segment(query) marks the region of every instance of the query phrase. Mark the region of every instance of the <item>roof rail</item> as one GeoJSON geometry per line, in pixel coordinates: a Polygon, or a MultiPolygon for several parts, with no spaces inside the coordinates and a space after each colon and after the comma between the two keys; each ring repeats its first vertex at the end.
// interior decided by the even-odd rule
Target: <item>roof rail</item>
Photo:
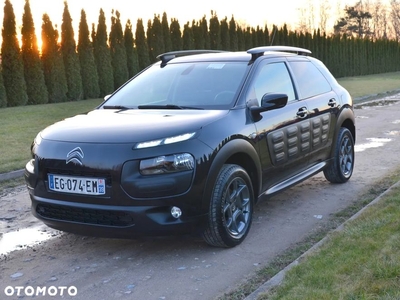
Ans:
{"type": "Polygon", "coordinates": [[[177,57],[191,55],[199,54],[214,53],[218,53],[225,52],[227,51],[213,50],[208,50],[205,49],[201,50],[191,50],[173,51],[161,54],[157,56],[157,59],[159,59],[162,61],[162,65],[164,65],[172,59],[177,57]]]}
{"type": "Polygon", "coordinates": [[[247,54],[248,53],[252,55],[252,60],[254,60],[259,57],[264,55],[264,53],[270,51],[289,52],[293,52],[298,54],[299,55],[306,55],[311,54],[311,51],[307,49],[297,47],[285,46],[265,46],[261,47],[257,47],[247,50],[247,54]]]}

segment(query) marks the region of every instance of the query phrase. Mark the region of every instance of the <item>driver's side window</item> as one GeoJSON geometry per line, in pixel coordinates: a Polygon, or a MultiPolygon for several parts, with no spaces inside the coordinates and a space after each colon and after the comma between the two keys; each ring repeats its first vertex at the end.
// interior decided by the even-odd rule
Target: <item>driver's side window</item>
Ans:
{"type": "Polygon", "coordinates": [[[295,95],[292,81],[285,63],[281,62],[279,63],[271,63],[263,66],[258,73],[251,89],[250,90],[251,95],[249,95],[248,99],[252,99],[256,98],[260,106],[261,104],[261,100],[264,94],[269,93],[282,93],[288,95],[288,101],[295,100],[295,95]]]}

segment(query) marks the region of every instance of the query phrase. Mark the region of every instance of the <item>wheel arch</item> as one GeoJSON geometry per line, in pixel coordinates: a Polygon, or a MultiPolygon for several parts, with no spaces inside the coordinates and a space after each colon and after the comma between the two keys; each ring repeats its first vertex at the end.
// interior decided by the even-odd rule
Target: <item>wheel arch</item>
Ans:
{"type": "Polygon", "coordinates": [[[224,164],[235,164],[241,166],[248,174],[252,182],[254,197],[256,201],[262,185],[261,166],[258,154],[255,148],[248,141],[240,139],[236,139],[225,143],[216,154],[208,174],[204,191],[202,205],[204,210],[208,210],[213,188],[218,175],[221,169],[224,164]]]}
{"type": "Polygon", "coordinates": [[[348,128],[353,137],[355,144],[356,138],[355,119],[354,113],[352,109],[348,107],[347,107],[342,110],[342,111],[339,116],[335,135],[335,140],[336,140],[339,130],[342,127],[348,128]]]}

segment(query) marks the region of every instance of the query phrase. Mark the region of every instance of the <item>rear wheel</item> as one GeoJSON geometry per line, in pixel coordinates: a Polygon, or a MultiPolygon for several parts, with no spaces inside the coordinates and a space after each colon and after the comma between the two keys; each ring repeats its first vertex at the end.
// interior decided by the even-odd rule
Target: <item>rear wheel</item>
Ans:
{"type": "Polygon", "coordinates": [[[210,245],[220,247],[233,247],[240,244],[245,238],[250,230],[252,219],[254,198],[252,184],[250,178],[245,170],[241,166],[231,164],[223,166],[218,176],[214,187],[210,204],[209,217],[206,228],[203,233],[204,240],[210,245]]]}
{"type": "Polygon", "coordinates": [[[336,143],[335,151],[332,163],[327,167],[324,171],[325,178],[329,181],[333,183],[343,183],[347,181],[352,176],[354,165],[354,139],[350,131],[346,128],[342,127],[339,132],[338,137],[336,143]]]}

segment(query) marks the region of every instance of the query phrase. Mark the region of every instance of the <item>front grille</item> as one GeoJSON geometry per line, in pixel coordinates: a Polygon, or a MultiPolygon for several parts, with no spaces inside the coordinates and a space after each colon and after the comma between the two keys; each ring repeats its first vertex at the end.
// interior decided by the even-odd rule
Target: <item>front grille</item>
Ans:
{"type": "Polygon", "coordinates": [[[59,205],[47,204],[38,204],[36,208],[37,214],[42,217],[48,219],[80,223],[96,225],[110,226],[115,227],[125,227],[134,225],[133,216],[127,212],[119,211],[100,210],[96,209],[79,208],[59,205]]]}

